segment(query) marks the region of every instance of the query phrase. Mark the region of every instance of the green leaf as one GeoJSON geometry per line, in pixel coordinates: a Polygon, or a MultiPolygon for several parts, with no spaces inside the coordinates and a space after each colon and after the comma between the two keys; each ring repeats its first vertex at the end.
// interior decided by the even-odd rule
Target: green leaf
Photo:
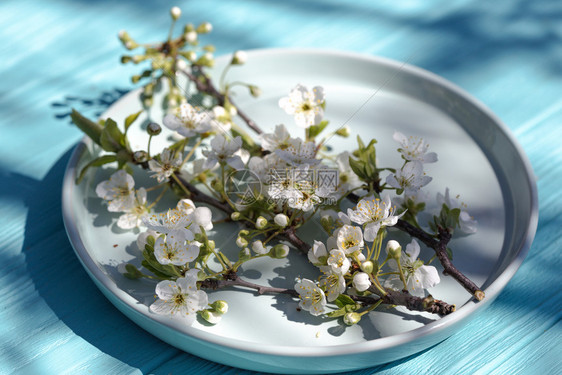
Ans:
{"type": "Polygon", "coordinates": [[[342,308],[346,306],[347,305],[351,305],[355,306],[356,304],[356,302],[350,297],[348,295],[340,294],[336,299],[334,302],[338,307],[342,308]]]}
{"type": "Polygon", "coordinates": [[[160,271],[152,266],[148,261],[144,260],[141,263],[145,268],[151,272],[156,276],[160,278],[167,279],[170,277],[170,276],[160,271]]]}
{"type": "Polygon", "coordinates": [[[335,318],[343,316],[347,313],[345,307],[343,307],[337,310],[333,311],[332,311],[326,314],[327,317],[331,318],[335,318]]]}
{"type": "Polygon", "coordinates": [[[365,149],[365,146],[359,135],[358,134],[357,139],[359,150],[361,150],[365,149]]]}
{"type": "Polygon", "coordinates": [[[116,155],[103,155],[91,161],[83,167],[79,175],[76,180],[76,184],[79,184],[85,175],[87,171],[90,167],[98,167],[117,160],[116,155]]]}
{"type": "Polygon", "coordinates": [[[76,110],[72,109],[71,118],[74,124],[91,139],[97,144],[101,146],[100,139],[103,129],[103,127],[99,124],[90,120],[82,115],[76,110]]]}
{"type": "Polygon", "coordinates": [[[377,162],[376,157],[376,151],[374,147],[373,146],[372,150],[369,150],[368,155],[368,160],[369,164],[373,166],[376,171],[377,167],[376,169],[377,162]]]}
{"type": "Polygon", "coordinates": [[[119,129],[115,121],[109,118],[106,122],[100,137],[100,144],[104,150],[116,153],[121,150],[125,147],[125,138],[123,133],[119,129]]]}
{"type": "Polygon", "coordinates": [[[141,110],[140,112],[134,113],[130,115],[125,119],[125,124],[124,122],[125,128],[125,134],[127,133],[128,129],[131,125],[139,116],[143,111],[141,110]]]}
{"type": "Polygon", "coordinates": [[[353,171],[360,179],[364,180],[368,177],[367,176],[365,172],[364,165],[363,163],[350,157],[349,162],[350,166],[353,171]]]}
{"type": "Polygon", "coordinates": [[[316,125],[313,125],[308,128],[308,132],[309,138],[313,139],[318,135],[326,128],[329,123],[329,122],[325,120],[316,125]]]}

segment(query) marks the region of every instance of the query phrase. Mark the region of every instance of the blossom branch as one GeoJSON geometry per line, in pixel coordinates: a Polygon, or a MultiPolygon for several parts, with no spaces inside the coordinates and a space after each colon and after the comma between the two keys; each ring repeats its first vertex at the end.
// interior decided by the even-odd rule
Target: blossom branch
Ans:
{"type": "MultiPolygon", "coordinates": [[[[459,270],[455,267],[449,258],[447,252],[447,247],[451,239],[451,234],[446,228],[439,231],[437,238],[434,236],[402,219],[398,219],[397,223],[394,227],[399,229],[418,239],[427,246],[434,250],[436,255],[444,269],[443,272],[444,275],[449,275],[453,278],[479,301],[483,300],[485,296],[484,292],[473,282],[459,270]]],[[[359,197],[355,194],[351,194],[347,197],[356,204],[359,200],[359,197]]]]}
{"type": "MultiPolygon", "coordinates": [[[[382,295],[382,293],[374,288],[369,290],[380,297],[378,298],[367,296],[350,296],[352,299],[365,305],[372,305],[377,303],[382,299],[383,304],[404,306],[410,310],[414,311],[427,312],[442,315],[446,315],[455,311],[456,307],[443,301],[434,299],[430,296],[424,298],[411,295],[411,294],[386,288],[386,294],[382,295]]],[[[200,282],[200,287],[204,289],[210,289],[214,290],[231,287],[241,287],[255,290],[259,295],[268,294],[286,294],[292,297],[298,298],[299,294],[295,289],[271,287],[261,285],[247,281],[241,278],[233,271],[224,275],[225,278],[221,280],[213,279],[207,279],[200,282]]]]}
{"type": "Polygon", "coordinates": [[[395,227],[396,227],[415,237],[434,250],[438,258],[444,269],[443,273],[452,277],[478,300],[480,301],[484,299],[485,295],[483,291],[473,282],[454,266],[447,254],[447,246],[451,239],[451,233],[446,230],[440,230],[437,238],[403,220],[399,220],[395,227]]]}
{"type": "MultiPolygon", "coordinates": [[[[194,72],[190,72],[185,70],[180,71],[191,81],[195,84],[198,91],[206,93],[212,96],[218,100],[219,105],[223,106],[226,101],[226,96],[218,91],[209,78],[201,71],[200,67],[193,65],[192,68],[194,72]]],[[[230,97],[228,101],[236,107],[238,116],[258,135],[263,133],[260,127],[247,115],[236,106],[235,106],[230,97]]]]}

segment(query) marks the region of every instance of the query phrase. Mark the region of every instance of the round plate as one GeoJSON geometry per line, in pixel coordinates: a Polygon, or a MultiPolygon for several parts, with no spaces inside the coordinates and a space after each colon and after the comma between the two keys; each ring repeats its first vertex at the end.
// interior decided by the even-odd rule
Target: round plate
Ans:
{"type": "MultiPolygon", "coordinates": [[[[333,131],[344,125],[351,127],[352,136],[346,139],[335,137],[328,142],[336,152],[356,148],[356,134],[364,140],[377,138],[377,155],[381,166],[399,166],[401,162],[391,135],[396,130],[408,135],[423,136],[439,156],[440,162],[426,165],[426,171],[434,180],[424,189],[432,196],[448,188],[468,205],[467,209],[479,222],[478,233],[451,241],[456,266],[486,291],[485,301],[477,302],[451,278],[443,276],[441,283],[430,291],[434,297],[457,305],[457,311],[443,318],[398,308],[380,307],[355,326],[346,327],[336,320],[323,319],[298,310],[296,301],[287,296],[256,296],[253,292],[238,289],[209,292],[210,301],[226,299],[230,309],[219,324],[211,326],[198,321],[188,328],[176,320],[150,313],[148,307],[154,300],[155,282],[148,280],[127,280],[118,270],[120,264],[129,262],[140,265],[141,255],[135,243],[138,232],[122,232],[115,224],[118,215],[108,213],[92,190],[112,173],[111,167],[89,172],[79,186],[74,183],[78,170],[100,152],[88,139],[79,144],[69,163],[63,186],[63,213],[68,235],[77,255],[95,283],[113,304],[138,325],[170,344],[204,358],[232,366],[261,371],[288,373],[329,373],[368,367],[411,355],[444,340],[495,299],[519,267],[531,244],[537,226],[537,201],[536,186],[529,163],[507,128],[484,106],[447,81],[423,70],[398,62],[355,54],[304,50],[264,50],[250,52],[245,66],[230,68],[228,80],[256,84],[263,92],[256,100],[241,85],[234,94],[234,101],[268,133],[279,123],[285,123],[294,135],[302,135],[302,129],[293,126],[293,119],[278,107],[277,102],[298,83],[308,86],[323,86],[326,93],[326,117],[331,123],[326,131],[333,131]]],[[[254,282],[292,288],[296,277],[317,278],[318,270],[310,265],[305,257],[295,251],[283,260],[260,259],[248,263],[241,276],[254,282]]],[[[127,94],[104,114],[121,124],[126,116],[140,109],[139,90],[127,94]]],[[[227,253],[235,254],[239,251],[234,244],[235,230],[227,225],[217,225],[214,230],[217,245],[227,253]]],[[[136,131],[130,131],[133,147],[145,148],[146,136],[141,127],[136,131]]],[[[231,57],[227,56],[218,60],[211,74],[217,78],[231,57]]],[[[154,150],[170,142],[166,134],[155,138],[154,150]]],[[[150,111],[150,121],[161,121],[162,111],[155,108],[150,111]]],[[[310,241],[321,232],[312,227],[303,235],[310,241]]],[[[150,180],[135,171],[137,186],[150,180]]],[[[144,113],[137,122],[149,121],[144,113]]]]}

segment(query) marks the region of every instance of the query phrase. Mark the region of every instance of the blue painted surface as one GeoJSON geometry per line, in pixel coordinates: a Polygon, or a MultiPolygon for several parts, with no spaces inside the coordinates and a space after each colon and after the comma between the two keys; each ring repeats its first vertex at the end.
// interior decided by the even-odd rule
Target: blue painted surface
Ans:
{"type": "MultiPolygon", "coordinates": [[[[122,50],[115,33],[124,28],[139,40],[157,40],[167,33],[169,6],[167,2],[49,1],[27,0],[0,3],[0,245],[0,374],[104,374],[173,373],[248,374],[252,372],[222,366],[179,351],[143,331],[118,312],[95,287],[74,255],[62,226],[60,192],[63,173],[72,148],[82,136],[66,115],[73,106],[93,118],[132,87],[127,79],[136,69],[116,64],[122,50]]],[[[408,61],[451,80],[485,103],[510,127],[530,159],[538,180],[540,215],[538,231],[529,255],[511,282],[487,311],[446,341],[415,356],[353,374],[452,373],[544,374],[562,373],[561,283],[562,173],[562,2],[542,0],[529,1],[503,0],[492,3],[479,1],[353,1],[333,0],[265,2],[256,0],[222,1],[178,1],[183,11],[182,20],[211,22],[216,28],[206,40],[217,46],[217,55],[240,49],[276,47],[317,47],[353,51],[408,61]]]]}

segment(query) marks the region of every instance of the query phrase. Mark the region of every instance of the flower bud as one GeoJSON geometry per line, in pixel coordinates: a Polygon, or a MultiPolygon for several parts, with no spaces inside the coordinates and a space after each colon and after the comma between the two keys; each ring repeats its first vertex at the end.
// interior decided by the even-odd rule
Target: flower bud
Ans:
{"type": "Polygon", "coordinates": [[[143,151],[137,151],[133,153],[133,158],[134,162],[138,163],[142,163],[147,161],[148,160],[148,156],[147,152],[143,151]]]}
{"type": "Polygon", "coordinates": [[[223,314],[219,314],[213,311],[210,311],[206,309],[207,310],[203,310],[199,311],[200,316],[206,321],[211,324],[216,324],[221,321],[222,316],[221,315],[223,314]]]}
{"type": "Polygon", "coordinates": [[[119,30],[118,36],[121,41],[125,42],[131,39],[127,31],[123,30],[121,30],[120,32],[119,30]]]}
{"type": "Polygon", "coordinates": [[[209,240],[208,239],[207,246],[211,251],[215,249],[216,245],[214,240],[209,240]]]}
{"type": "Polygon", "coordinates": [[[275,224],[282,228],[286,227],[288,225],[289,219],[287,216],[287,215],[280,213],[275,216],[274,219],[275,224]]]}
{"type": "Polygon", "coordinates": [[[250,94],[254,97],[259,97],[261,94],[261,89],[257,86],[253,85],[249,85],[248,87],[250,91],[250,94]]]}
{"type": "Polygon", "coordinates": [[[150,123],[149,123],[147,127],[147,131],[149,135],[154,136],[160,134],[162,130],[161,126],[156,123],[152,122],[150,123]]]}
{"type": "Polygon", "coordinates": [[[224,314],[227,313],[228,309],[228,305],[226,301],[222,300],[218,300],[209,305],[214,311],[220,314],[224,314]]]}
{"type": "Polygon", "coordinates": [[[134,49],[138,47],[138,44],[131,40],[129,40],[124,44],[127,49],[130,50],[134,49]]]}
{"type": "Polygon", "coordinates": [[[353,277],[353,282],[352,280],[353,285],[358,292],[362,292],[367,290],[371,285],[371,282],[368,274],[364,272],[357,272],[353,277]]]}
{"type": "Polygon", "coordinates": [[[248,235],[249,235],[249,231],[245,229],[239,231],[239,236],[244,237],[248,235]]]}
{"type": "Polygon", "coordinates": [[[350,130],[349,126],[345,125],[344,127],[339,128],[336,132],[337,135],[343,137],[349,137],[350,133],[351,133],[350,130]]]}
{"type": "Polygon", "coordinates": [[[145,55],[134,55],[132,58],[133,63],[137,64],[147,59],[147,56],[145,55]]]}
{"type": "Polygon", "coordinates": [[[268,252],[266,248],[264,246],[262,241],[261,240],[257,240],[252,243],[252,249],[255,253],[260,255],[265,254],[268,252]]]}
{"type": "Polygon", "coordinates": [[[247,53],[244,51],[236,51],[233,55],[231,62],[232,65],[243,65],[247,60],[247,53]]]}
{"type": "Polygon", "coordinates": [[[345,314],[343,318],[345,324],[349,325],[350,326],[358,323],[361,319],[361,315],[355,312],[352,312],[345,314]]]}
{"type": "Polygon", "coordinates": [[[372,261],[366,261],[360,264],[362,265],[360,266],[361,270],[368,274],[370,274],[372,273],[374,268],[373,263],[372,261]]]}
{"type": "Polygon", "coordinates": [[[248,245],[248,241],[244,238],[242,237],[238,237],[236,241],[236,244],[239,248],[243,248],[247,246],[248,245]]]}
{"type": "Polygon", "coordinates": [[[287,245],[283,244],[276,244],[270,251],[268,255],[272,258],[277,259],[279,259],[286,258],[289,253],[289,248],[287,245]]]}
{"type": "Polygon", "coordinates": [[[188,60],[192,62],[196,60],[197,56],[195,52],[193,51],[189,51],[184,54],[184,55],[186,58],[188,60]]]}
{"type": "Polygon", "coordinates": [[[232,221],[236,221],[240,220],[241,216],[240,212],[233,212],[231,215],[231,219],[232,221]]]}
{"type": "Polygon", "coordinates": [[[204,22],[197,27],[196,31],[199,33],[208,33],[212,31],[212,25],[208,22],[204,22]]]}
{"type": "Polygon", "coordinates": [[[397,241],[393,240],[389,240],[386,246],[386,250],[389,256],[394,259],[398,260],[401,256],[401,247],[400,245],[397,241]]]}
{"type": "Polygon", "coordinates": [[[239,260],[242,261],[248,260],[251,256],[251,252],[250,252],[249,248],[245,247],[239,253],[239,260]]]}
{"type": "Polygon", "coordinates": [[[121,63],[124,64],[125,64],[132,61],[132,57],[127,55],[123,55],[121,58],[121,63]]]}
{"type": "Polygon", "coordinates": [[[328,215],[325,215],[321,217],[320,221],[321,225],[326,232],[331,233],[333,229],[334,225],[334,221],[332,217],[328,215]]]}
{"type": "Polygon", "coordinates": [[[176,62],[176,70],[185,70],[187,68],[187,64],[185,60],[181,59],[178,59],[176,62]]]}
{"type": "Polygon", "coordinates": [[[153,100],[152,96],[148,96],[150,97],[143,97],[143,106],[146,107],[151,107],[153,104],[153,100]]]}
{"type": "Polygon", "coordinates": [[[175,6],[170,9],[170,14],[173,20],[176,21],[181,15],[181,10],[179,7],[175,6]]]}
{"type": "Polygon", "coordinates": [[[257,229],[264,229],[267,225],[268,224],[267,219],[266,220],[263,216],[259,216],[256,220],[256,221],[255,225],[257,229]]]}
{"type": "Polygon", "coordinates": [[[197,40],[198,35],[197,32],[193,31],[190,31],[184,34],[184,36],[185,40],[189,43],[191,44],[196,42],[197,40]]]}

